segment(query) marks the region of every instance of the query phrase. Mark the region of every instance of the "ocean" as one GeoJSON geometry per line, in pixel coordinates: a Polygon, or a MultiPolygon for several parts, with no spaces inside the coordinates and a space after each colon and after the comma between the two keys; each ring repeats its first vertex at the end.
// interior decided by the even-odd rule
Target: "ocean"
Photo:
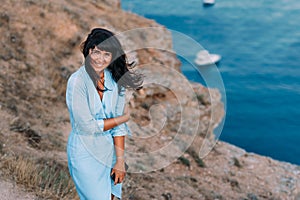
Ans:
{"type": "MultiPolygon", "coordinates": [[[[182,33],[192,38],[212,53],[220,54],[222,58],[218,68],[224,83],[226,94],[226,116],[220,139],[240,147],[247,151],[271,157],[275,159],[300,165],[300,111],[299,107],[300,101],[300,11],[300,3],[296,0],[258,0],[254,1],[248,0],[242,1],[238,0],[216,1],[215,5],[210,7],[203,7],[201,0],[169,0],[159,1],[149,0],[145,1],[135,0],[122,0],[121,4],[123,9],[154,20],[168,28],[182,33]]],[[[189,80],[205,84],[202,77],[193,66],[183,58],[178,57],[182,60],[181,70],[189,80]]],[[[189,59],[193,60],[195,55],[190,55],[189,59]]]]}

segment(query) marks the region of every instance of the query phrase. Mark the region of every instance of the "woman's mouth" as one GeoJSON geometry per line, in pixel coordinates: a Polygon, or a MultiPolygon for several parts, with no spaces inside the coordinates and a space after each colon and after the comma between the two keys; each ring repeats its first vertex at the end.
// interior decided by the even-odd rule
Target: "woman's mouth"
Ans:
{"type": "Polygon", "coordinates": [[[100,67],[101,67],[105,64],[103,63],[101,63],[95,62],[96,65],[100,67]]]}

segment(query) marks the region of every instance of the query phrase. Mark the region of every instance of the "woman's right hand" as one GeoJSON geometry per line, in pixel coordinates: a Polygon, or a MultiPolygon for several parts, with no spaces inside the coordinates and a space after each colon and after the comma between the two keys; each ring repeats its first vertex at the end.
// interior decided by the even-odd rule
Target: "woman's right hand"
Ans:
{"type": "Polygon", "coordinates": [[[115,174],[113,181],[114,181],[114,185],[117,185],[115,184],[119,183],[123,182],[124,179],[126,174],[125,165],[125,164],[124,160],[120,161],[121,160],[117,160],[117,161],[111,172],[111,177],[113,173],[114,174],[115,174]]]}

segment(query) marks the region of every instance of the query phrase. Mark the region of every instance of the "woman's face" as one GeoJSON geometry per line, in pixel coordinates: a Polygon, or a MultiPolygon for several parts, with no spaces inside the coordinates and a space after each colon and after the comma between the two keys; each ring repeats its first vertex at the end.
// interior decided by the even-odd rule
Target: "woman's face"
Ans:
{"type": "Polygon", "coordinates": [[[102,71],[109,66],[110,63],[112,59],[112,54],[113,53],[102,50],[98,49],[100,48],[95,47],[94,49],[90,49],[89,52],[90,59],[90,63],[94,70],[98,73],[102,71]]]}

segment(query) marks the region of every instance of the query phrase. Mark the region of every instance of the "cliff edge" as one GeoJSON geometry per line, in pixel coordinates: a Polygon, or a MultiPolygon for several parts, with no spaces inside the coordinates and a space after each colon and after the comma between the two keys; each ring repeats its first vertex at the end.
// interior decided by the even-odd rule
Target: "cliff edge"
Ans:
{"type": "MultiPolygon", "coordinates": [[[[300,199],[300,170],[299,166],[277,161],[270,158],[246,152],[239,148],[223,142],[215,140],[213,130],[224,116],[224,112],[220,94],[217,90],[205,88],[199,84],[183,82],[179,67],[180,63],[172,49],[171,35],[166,28],[153,21],[121,10],[119,1],[98,0],[94,1],[64,0],[47,1],[43,0],[2,0],[0,23],[1,45],[0,98],[0,177],[8,181],[0,184],[7,185],[12,182],[30,192],[30,198],[41,199],[78,199],[72,182],[68,173],[65,146],[70,129],[69,118],[64,98],[67,79],[82,63],[82,57],[78,47],[92,27],[104,27],[120,34],[120,40],[132,57],[138,63],[137,68],[148,78],[142,95],[135,92],[131,97],[130,108],[133,117],[129,124],[134,136],[126,140],[127,149],[136,157],[127,156],[130,168],[123,186],[123,199],[163,199],[172,200],[227,199],[300,199]],[[199,152],[204,142],[210,150],[207,156],[199,158],[199,152]],[[185,85],[189,85],[193,95],[187,95],[185,85]],[[121,34],[133,30],[132,34],[121,34]],[[156,151],[164,148],[168,147],[166,151],[156,151]],[[147,157],[139,157],[135,155],[147,155],[147,157]],[[158,152],[155,156],[151,152],[158,152]]],[[[23,199],[17,196],[12,199],[23,199]]]]}

